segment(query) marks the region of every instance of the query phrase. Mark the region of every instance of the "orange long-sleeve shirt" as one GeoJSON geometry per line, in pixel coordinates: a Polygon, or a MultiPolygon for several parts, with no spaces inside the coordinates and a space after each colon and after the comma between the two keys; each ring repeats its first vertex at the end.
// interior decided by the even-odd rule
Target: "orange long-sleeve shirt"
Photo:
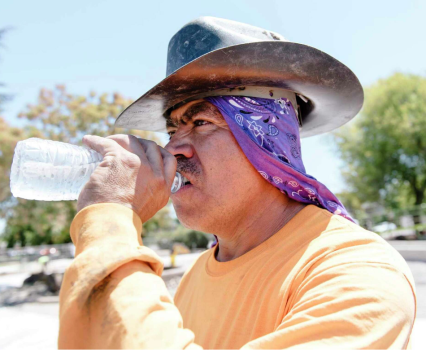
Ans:
{"type": "Polygon", "coordinates": [[[140,237],[142,223],[136,214],[124,206],[113,204],[99,204],[87,207],[78,213],[71,226],[71,237],[76,246],[76,258],[65,274],[60,297],[60,319],[59,348],[159,348],[256,349],[311,348],[370,349],[407,348],[415,316],[415,294],[413,278],[403,258],[380,237],[359,227],[344,219],[314,206],[307,206],[276,234],[252,250],[237,259],[227,262],[215,261],[215,248],[204,252],[183,278],[173,302],[161,278],[162,264],[158,256],[151,250],[143,246],[140,237]]]}

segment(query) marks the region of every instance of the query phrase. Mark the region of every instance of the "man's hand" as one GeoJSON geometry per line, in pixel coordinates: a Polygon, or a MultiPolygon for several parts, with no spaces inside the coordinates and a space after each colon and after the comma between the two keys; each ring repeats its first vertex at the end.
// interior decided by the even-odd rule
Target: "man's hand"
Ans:
{"type": "Polygon", "coordinates": [[[118,203],[133,209],[140,217],[144,223],[166,205],[170,196],[172,183],[175,175],[177,164],[175,157],[167,151],[152,141],[137,138],[130,135],[114,135],[106,138],[86,135],[83,139],[83,143],[101,154],[104,158],[103,160],[92,174],[79,196],[77,206],[78,211],[89,205],[99,203],[118,203]]]}

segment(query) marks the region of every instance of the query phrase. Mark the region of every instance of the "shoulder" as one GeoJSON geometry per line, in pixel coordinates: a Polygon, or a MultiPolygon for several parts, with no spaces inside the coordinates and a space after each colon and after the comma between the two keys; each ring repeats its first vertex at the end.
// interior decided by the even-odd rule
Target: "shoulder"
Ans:
{"type": "Polygon", "coordinates": [[[376,233],[369,231],[350,221],[338,215],[334,215],[325,210],[319,209],[313,209],[313,219],[319,230],[308,243],[297,268],[300,278],[307,279],[323,272],[334,272],[340,275],[345,275],[350,271],[369,278],[378,277],[385,272],[393,271],[392,276],[395,281],[408,283],[415,295],[414,278],[404,258],[387,242],[376,233]]]}
{"type": "Polygon", "coordinates": [[[325,210],[317,208],[313,210],[314,216],[312,216],[317,228],[317,232],[309,244],[309,249],[316,251],[321,250],[325,250],[329,253],[342,250],[347,253],[352,250],[359,251],[359,254],[370,252],[382,253],[375,259],[389,260],[393,262],[400,259],[405,262],[397,251],[388,243],[376,233],[369,231],[350,221],[338,215],[334,215],[325,210]]]}

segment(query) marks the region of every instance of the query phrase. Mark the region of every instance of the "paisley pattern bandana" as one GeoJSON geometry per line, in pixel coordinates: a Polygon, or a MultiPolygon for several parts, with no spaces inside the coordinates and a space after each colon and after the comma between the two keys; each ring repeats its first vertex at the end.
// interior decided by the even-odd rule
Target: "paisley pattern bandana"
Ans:
{"type": "Polygon", "coordinates": [[[299,129],[299,123],[294,109],[289,99],[270,99],[234,96],[217,96],[204,98],[218,108],[226,121],[239,145],[250,162],[266,180],[293,200],[304,203],[312,204],[353,221],[347,211],[334,194],[324,185],[306,173],[301,156],[301,151],[299,129]]]}

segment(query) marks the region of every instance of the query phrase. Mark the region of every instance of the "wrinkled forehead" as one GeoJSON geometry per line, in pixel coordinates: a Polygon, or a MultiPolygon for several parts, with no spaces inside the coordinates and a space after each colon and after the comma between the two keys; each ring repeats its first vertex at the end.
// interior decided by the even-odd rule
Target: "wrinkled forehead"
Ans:
{"type": "Polygon", "coordinates": [[[211,118],[223,121],[224,119],[220,112],[214,105],[207,101],[202,99],[191,101],[175,109],[170,112],[169,116],[166,117],[166,124],[168,128],[177,127],[182,124],[185,125],[189,123],[197,116],[202,115],[207,116],[211,118]]]}

